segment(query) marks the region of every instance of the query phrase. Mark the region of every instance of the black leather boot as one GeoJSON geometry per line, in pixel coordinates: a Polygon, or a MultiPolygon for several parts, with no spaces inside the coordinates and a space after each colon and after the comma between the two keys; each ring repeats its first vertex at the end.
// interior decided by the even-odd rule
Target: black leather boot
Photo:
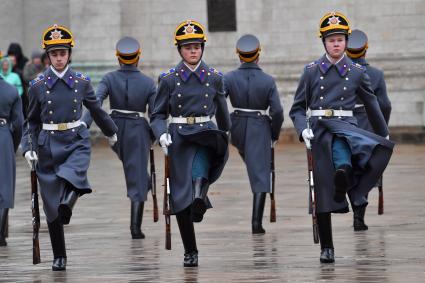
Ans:
{"type": "Polygon", "coordinates": [[[365,224],[364,219],[365,214],[366,210],[366,206],[352,206],[353,210],[353,223],[354,231],[361,231],[368,230],[368,226],[365,224]]]}
{"type": "Polygon", "coordinates": [[[332,235],[331,213],[318,213],[317,216],[320,243],[321,247],[320,262],[323,263],[332,263],[335,261],[334,256],[334,249],[332,235]]]}
{"type": "Polygon", "coordinates": [[[200,177],[199,178],[195,178],[193,181],[194,195],[194,199],[192,205],[192,214],[193,222],[201,222],[205,213],[207,209],[207,194],[209,187],[209,183],[207,179],[200,177]]]}
{"type": "Polygon", "coordinates": [[[65,242],[63,225],[60,219],[58,218],[53,221],[54,222],[48,223],[48,226],[51,242],[54,258],[52,266],[52,271],[59,271],[66,270],[66,266],[67,260],[65,242]]]}
{"type": "Polygon", "coordinates": [[[263,234],[266,232],[265,231],[262,226],[262,221],[265,203],[266,195],[266,193],[254,193],[253,196],[253,201],[252,222],[252,234],[263,234]]]}
{"type": "Polygon", "coordinates": [[[350,165],[344,164],[346,165],[341,165],[335,172],[334,179],[335,191],[334,196],[334,200],[337,202],[343,202],[346,198],[346,194],[351,183],[351,176],[352,168],[350,165]]]}
{"type": "Polygon", "coordinates": [[[67,188],[66,188],[60,204],[58,208],[58,211],[59,217],[63,225],[69,224],[72,214],[72,210],[79,197],[78,193],[74,190],[67,188]]]}
{"type": "Polygon", "coordinates": [[[7,243],[6,239],[7,235],[8,215],[8,208],[0,208],[0,246],[7,246],[7,243]]]}
{"type": "Polygon", "coordinates": [[[184,267],[194,267],[198,266],[198,253],[195,234],[194,227],[191,217],[191,208],[189,207],[184,210],[176,214],[176,217],[180,232],[185,251],[183,263],[184,267]]]}
{"type": "Polygon", "coordinates": [[[131,201],[131,222],[130,229],[132,237],[132,239],[144,239],[145,237],[144,233],[142,233],[141,228],[144,206],[144,202],[131,201]]]}

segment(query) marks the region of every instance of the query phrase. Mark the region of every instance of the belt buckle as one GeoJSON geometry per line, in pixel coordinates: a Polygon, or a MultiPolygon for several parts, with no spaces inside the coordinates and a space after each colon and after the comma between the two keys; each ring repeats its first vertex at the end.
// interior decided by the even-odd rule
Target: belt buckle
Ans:
{"type": "Polygon", "coordinates": [[[190,125],[195,123],[195,117],[186,117],[186,121],[188,125],[189,124],[190,125]]]}
{"type": "Polygon", "coordinates": [[[64,131],[68,129],[67,123],[59,123],[58,126],[58,130],[60,131],[64,131]]]}
{"type": "Polygon", "coordinates": [[[333,109],[326,109],[325,111],[325,115],[323,116],[328,117],[332,117],[334,113],[333,109]]]}

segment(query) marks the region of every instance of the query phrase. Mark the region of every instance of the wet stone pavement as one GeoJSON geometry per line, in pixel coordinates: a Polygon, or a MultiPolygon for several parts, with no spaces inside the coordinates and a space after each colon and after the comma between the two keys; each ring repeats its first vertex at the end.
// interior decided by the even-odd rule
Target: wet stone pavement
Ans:
{"type": "MultiPolygon", "coordinates": [[[[209,191],[214,208],[208,211],[202,223],[196,225],[200,267],[196,268],[182,268],[183,250],[175,218],[172,216],[172,251],[164,249],[164,220],[162,214],[158,223],[153,222],[151,196],[146,204],[143,222],[144,240],[132,240],[129,231],[130,202],[126,197],[124,177],[121,165],[111,150],[104,146],[94,146],[89,176],[94,192],[81,198],[77,203],[71,223],[65,229],[68,257],[67,272],[51,272],[52,254],[43,211],[40,238],[42,264],[32,265],[32,233],[30,203],[29,170],[25,160],[19,156],[17,162],[17,185],[15,207],[10,213],[8,247],[0,247],[0,282],[405,282],[425,282],[425,195],[423,190],[425,182],[425,146],[398,145],[384,177],[385,215],[377,215],[378,190],[371,191],[366,218],[370,230],[362,232],[354,232],[352,226],[352,214],[333,215],[336,264],[319,264],[320,247],[312,242],[311,218],[307,213],[307,197],[305,149],[300,145],[280,144],[276,152],[277,223],[269,223],[269,197],[266,204],[264,222],[266,235],[252,236],[250,228],[252,199],[245,167],[233,148],[222,178],[209,191]]],[[[162,209],[162,196],[163,156],[160,149],[156,149],[158,199],[161,215],[162,209]]]]}

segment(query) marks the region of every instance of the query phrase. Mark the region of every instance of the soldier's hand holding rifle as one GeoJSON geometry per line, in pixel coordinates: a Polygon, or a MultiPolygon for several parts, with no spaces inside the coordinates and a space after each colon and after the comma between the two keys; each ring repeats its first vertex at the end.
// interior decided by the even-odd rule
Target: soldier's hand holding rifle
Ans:
{"type": "Polygon", "coordinates": [[[168,155],[168,148],[166,148],[172,144],[171,135],[167,133],[163,133],[160,137],[159,140],[159,144],[160,142],[161,147],[164,152],[165,155],[168,155]]]}
{"type": "Polygon", "coordinates": [[[33,162],[37,162],[38,161],[38,157],[35,151],[32,151],[30,150],[26,152],[24,156],[28,163],[31,169],[33,166],[33,162]]]}
{"type": "Polygon", "coordinates": [[[311,149],[311,142],[310,142],[314,137],[313,131],[308,127],[302,131],[302,136],[307,148],[311,149]]]}

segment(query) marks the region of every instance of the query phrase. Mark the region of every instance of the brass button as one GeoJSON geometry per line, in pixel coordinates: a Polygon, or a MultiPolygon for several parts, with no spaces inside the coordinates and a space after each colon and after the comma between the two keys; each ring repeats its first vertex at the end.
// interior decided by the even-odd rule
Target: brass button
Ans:
{"type": "Polygon", "coordinates": [[[78,90],[76,89],[73,91],[78,92],[78,90]]]}
{"type": "Polygon", "coordinates": [[[53,111],[51,110],[50,109],[49,114],[53,114],[53,111]]]}
{"type": "Polygon", "coordinates": [[[212,74],[209,72],[206,74],[209,76],[212,74]]]}
{"type": "Polygon", "coordinates": [[[181,97],[181,94],[176,95],[179,97],[181,97]]]}
{"type": "Polygon", "coordinates": [[[54,134],[54,131],[51,131],[51,134],[54,134]]]}
{"type": "Polygon", "coordinates": [[[198,125],[201,127],[204,125],[202,123],[198,125]]]}
{"type": "Polygon", "coordinates": [[[207,105],[204,105],[203,108],[206,109],[207,107],[207,105]]]}
{"type": "Polygon", "coordinates": [[[323,96],[321,96],[320,99],[323,100],[323,96]]]}
{"type": "Polygon", "coordinates": [[[341,100],[344,100],[344,97],[341,97],[341,100]]]}
{"type": "Polygon", "coordinates": [[[75,129],[73,127],[72,132],[75,132],[75,129]]]}
{"type": "Polygon", "coordinates": [[[74,99],[74,102],[77,103],[77,99],[74,99]]]}
{"type": "Polygon", "coordinates": [[[324,86],[321,86],[320,89],[323,90],[324,88],[324,86]]]}
{"type": "Polygon", "coordinates": [[[343,87],[344,90],[348,89],[346,88],[348,87],[343,87]]]}
{"type": "Polygon", "coordinates": [[[177,82],[177,86],[180,86],[180,82],[177,82]]]}
{"type": "Polygon", "coordinates": [[[322,110],[322,107],[319,107],[319,110],[322,110]]]}
{"type": "Polygon", "coordinates": [[[181,108],[182,106],[183,105],[178,105],[178,108],[181,108]]]}
{"type": "Polygon", "coordinates": [[[72,111],[75,113],[78,111],[75,109],[72,111]]]}
{"type": "Polygon", "coordinates": [[[51,121],[50,120],[50,124],[53,124],[55,122],[51,121]]]}
{"type": "Polygon", "coordinates": [[[348,77],[345,78],[348,82],[349,78],[348,77]]]}
{"type": "Polygon", "coordinates": [[[320,79],[323,80],[325,78],[322,76],[320,76],[320,79]]]}
{"type": "Polygon", "coordinates": [[[78,80],[75,80],[75,83],[78,83],[78,80]]]}
{"type": "Polygon", "coordinates": [[[209,85],[209,83],[206,83],[207,88],[209,85]]]}
{"type": "Polygon", "coordinates": [[[48,103],[49,104],[51,104],[53,102],[49,100],[48,103]]]}
{"type": "Polygon", "coordinates": [[[50,91],[48,90],[45,92],[48,94],[50,94],[50,91]]]}
{"type": "Polygon", "coordinates": [[[179,126],[179,129],[182,129],[182,126],[179,126]]]}
{"type": "Polygon", "coordinates": [[[208,97],[208,94],[205,94],[205,97],[208,97]]]}

